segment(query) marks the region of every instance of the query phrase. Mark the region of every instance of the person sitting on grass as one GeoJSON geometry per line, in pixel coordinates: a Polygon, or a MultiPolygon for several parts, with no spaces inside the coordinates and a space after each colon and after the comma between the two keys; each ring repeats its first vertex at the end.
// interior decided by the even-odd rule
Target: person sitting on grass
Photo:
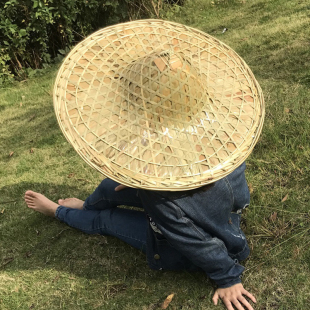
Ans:
{"type": "Polygon", "coordinates": [[[53,202],[41,194],[31,191],[24,193],[28,207],[47,215],[53,216],[70,226],[87,233],[115,236],[145,253],[150,268],[157,270],[203,270],[218,286],[213,297],[214,305],[221,298],[228,310],[253,310],[250,301],[256,302],[255,297],[244,288],[240,278],[245,268],[238,263],[249,256],[249,248],[244,234],[240,228],[241,211],[249,205],[250,196],[245,177],[245,161],[253,149],[261,132],[264,118],[264,101],[261,89],[253,74],[241,57],[223,43],[199,30],[184,25],[162,20],[140,20],[107,27],[87,37],[69,53],[58,72],[53,95],[55,113],[62,132],[85,162],[107,177],[84,202],[74,197],[53,202]],[[139,210],[119,208],[124,205],[135,207],[139,210]]]}
{"type": "Polygon", "coordinates": [[[106,178],[85,201],[75,198],[61,199],[56,203],[50,200],[43,195],[29,190],[25,194],[25,201],[29,208],[49,216],[54,217],[72,227],[80,230],[88,234],[98,234],[117,237],[137,249],[146,253],[149,266],[153,269],[162,270],[203,270],[210,278],[214,280],[218,287],[213,296],[213,301],[216,306],[220,297],[228,310],[233,310],[235,305],[237,310],[254,309],[245,297],[256,303],[255,297],[242,286],[240,278],[244,269],[238,262],[249,256],[249,248],[245,237],[240,228],[240,221],[241,211],[249,205],[249,192],[244,173],[245,169],[245,162],[229,175],[213,183],[194,190],[169,192],[129,188],[106,178]],[[118,208],[122,205],[133,206],[141,209],[141,211],[123,208],[118,208]]]}

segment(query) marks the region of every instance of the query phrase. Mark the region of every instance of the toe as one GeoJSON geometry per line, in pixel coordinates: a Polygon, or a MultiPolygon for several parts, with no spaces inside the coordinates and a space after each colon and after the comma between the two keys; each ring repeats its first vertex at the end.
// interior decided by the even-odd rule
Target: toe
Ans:
{"type": "Polygon", "coordinates": [[[25,198],[26,196],[31,197],[35,197],[35,195],[36,193],[30,190],[29,190],[25,192],[25,198]]]}
{"type": "Polygon", "coordinates": [[[35,208],[35,204],[31,202],[27,202],[27,206],[32,209],[35,208]]]}

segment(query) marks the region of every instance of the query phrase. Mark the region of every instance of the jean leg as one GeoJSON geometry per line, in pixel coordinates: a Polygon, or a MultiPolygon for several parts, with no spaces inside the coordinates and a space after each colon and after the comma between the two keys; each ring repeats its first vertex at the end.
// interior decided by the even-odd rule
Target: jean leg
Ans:
{"type": "Polygon", "coordinates": [[[56,218],[70,226],[89,234],[97,234],[113,236],[144,252],[146,251],[146,245],[148,222],[144,213],[145,212],[120,208],[114,208],[102,210],[81,210],[69,208],[60,205],[56,211],[56,218]]]}
{"type": "Polygon", "coordinates": [[[138,195],[138,190],[133,188],[126,188],[120,191],[116,192],[115,188],[120,184],[108,178],[103,180],[100,184],[90,196],[85,200],[84,205],[84,209],[89,210],[102,210],[116,207],[120,205],[124,205],[136,207],[143,208],[143,206],[140,198],[138,195]]]}

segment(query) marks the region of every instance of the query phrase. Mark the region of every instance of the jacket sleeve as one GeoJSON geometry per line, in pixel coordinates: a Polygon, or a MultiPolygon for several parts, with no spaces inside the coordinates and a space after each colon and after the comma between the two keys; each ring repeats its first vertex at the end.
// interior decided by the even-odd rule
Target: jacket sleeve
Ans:
{"type": "MultiPolygon", "coordinates": [[[[225,288],[241,282],[240,277],[244,269],[238,262],[230,257],[223,241],[217,238],[212,236],[197,226],[187,217],[184,214],[174,202],[166,199],[160,198],[160,196],[150,191],[140,191],[140,196],[144,205],[145,210],[153,219],[171,247],[183,255],[195,265],[203,269],[210,278],[215,281],[218,287],[225,288]]],[[[161,259],[169,260],[169,254],[161,259]]],[[[163,269],[165,269],[165,261],[162,262],[163,269]]]]}

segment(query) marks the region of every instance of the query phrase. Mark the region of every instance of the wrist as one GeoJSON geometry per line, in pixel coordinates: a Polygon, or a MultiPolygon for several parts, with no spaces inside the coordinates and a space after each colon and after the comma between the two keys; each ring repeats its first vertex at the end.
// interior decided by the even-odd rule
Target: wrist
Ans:
{"type": "Polygon", "coordinates": [[[236,284],[238,284],[242,282],[240,277],[236,277],[238,278],[235,278],[227,282],[223,282],[221,281],[220,283],[216,283],[218,288],[227,288],[232,286],[236,284]]]}

